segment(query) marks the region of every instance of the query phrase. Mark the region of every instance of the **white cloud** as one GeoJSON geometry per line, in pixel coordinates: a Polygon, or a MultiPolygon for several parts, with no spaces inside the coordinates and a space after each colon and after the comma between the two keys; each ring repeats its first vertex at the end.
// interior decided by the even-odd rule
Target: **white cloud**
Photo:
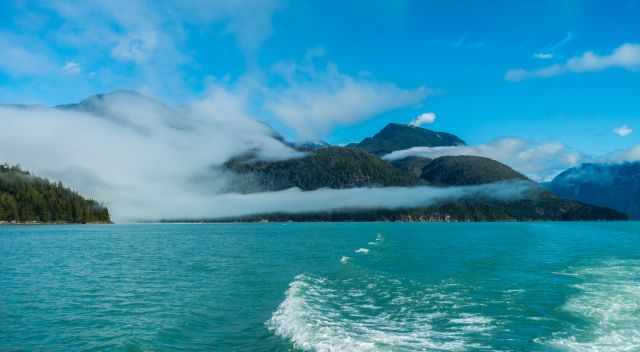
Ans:
{"type": "Polygon", "coordinates": [[[599,161],[604,162],[614,163],[631,162],[640,161],[640,145],[637,145],[625,150],[620,150],[610,153],[599,159],[599,161]]]}
{"type": "Polygon", "coordinates": [[[468,40],[468,33],[465,33],[456,39],[451,40],[446,40],[438,39],[426,41],[424,44],[428,46],[442,46],[449,47],[455,49],[479,49],[485,47],[486,45],[484,42],[476,40],[468,40]]]}
{"type": "Polygon", "coordinates": [[[158,44],[157,34],[153,31],[144,32],[133,34],[120,38],[117,44],[112,50],[112,56],[117,59],[125,61],[132,61],[140,63],[144,62],[151,55],[158,44]]]}
{"type": "MultiPolygon", "coordinates": [[[[254,65],[255,53],[272,32],[272,16],[280,7],[281,0],[253,0],[248,2],[231,0],[191,0],[177,1],[127,0],[92,0],[81,2],[69,0],[45,1],[39,5],[21,7],[16,17],[25,17],[33,15],[42,15],[52,19],[46,38],[34,31],[29,34],[30,38],[41,46],[48,48],[54,47],[81,53],[78,59],[87,71],[92,70],[97,73],[85,82],[75,82],[74,90],[83,92],[114,89],[124,87],[147,90],[176,102],[184,100],[192,94],[193,64],[193,51],[188,49],[192,28],[197,27],[208,31],[214,29],[221,35],[228,35],[236,41],[238,49],[247,56],[248,65],[254,65]],[[104,58],[109,56],[115,59],[108,65],[103,64],[104,58]]],[[[5,55],[0,60],[0,71],[4,57],[13,66],[26,64],[34,59],[14,59],[5,55]]],[[[59,72],[63,63],[57,63],[46,69],[39,69],[45,65],[28,65],[38,68],[38,72],[59,72]]],[[[22,57],[35,51],[29,50],[12,56],[22,57]]]]}
{"type": "Polygon", "coordinates": [[[55,61],[43,46],[30,38],[22,36],[18,36],[0,32],[0,67],[0,71],[10,76],[17,77],[47,74],[52,71],[56,65],[55,61]]]}
{"type": "Polygon", "coordinates": [[[544,52],[540,52],[538,53],[534,53],[533,57],[537,59],[544,60],[548,60],[553,58],[554,56],[553,54],[544,52]]]}
{"type": "Polygon", "coordinates": [[[424,206],[428,206],[445,201],[451,201],[461,198],[481,195],[492,199],[505,200],[519,199],[526,196],[526,192],[531,189],[531,182],[512,181],[484,185],[453,187],[431,187],[427,186],[415,187],[357,188],[347,189],[320,189],[312,191],[302,191],[296,188],[275,192],[269,192],[245,195],[239,194],[224,194],[213,196],[178,198],[171,199],[174,205],[174,209],[162,208],[155,212],[160,218],[177,219],[195,219],[229,217],[257,214],[276,213],[280,212],[295,213],[318,212],[339,209],[384,208],[389,209],[424,206]]]}
{"type": "Polygon", "coordinates": [[[632,133],[633,131],[634,130],[626,125],[623,125],[619,127],[613,129],[613,133],[614,133],[621,137],[624,137],[632,133]]]}
{"type": "Polygon", "coordinates": [[[501,138],[490,143],[471,146],[437,147],[416,147],[391,153],[383,158],[390,160],[400,159],[410,156],[419,156],[433,158],[450,155],[469,155],[487,157],[501,162],[537,181],[547,180],[567,168],[575,166],[584,158],[581,154],[558,142],[533,143],[517,138],[501,138]]]}
{"type": "Polygon", "coordinates": [[[436,114],[432,112],[426,112],[428,113],[423,113],[418,116],[412,121],[408,124],[416,127],[419,127],[425,124],[431,124],[435,122],[436,118],[436,114]]]}
{"type": "Polygon", "coordinates": [[[119,93],[92,99],[89,112],[47,108],[22,108],[0,107],[0,160],[13,164],[19,164],[39,175],[61,181],[83,194],[105,202],[110,208],[115,219],[124,220],[132,217],[143,218],[155,218],[159,214],[175,210],[175,200],[197,199],[204,194],[214,194],[225,178],[213,171],[212,167],[221,164],[230,157],[258,148],[263,152],[259,156],[266,159],[286,158],[300,155],[269,136],[271,131],[262,124],[255,121],[245,109],[244,96],[229,87],[213,86],[204,97],[196,100],[181,108],[173,108],[137,94],[119,93]],[[210,181],[205,186],[195,182],[194,178],[204,173],[210,181]]]}
{"type": "Polygon", "coordinates": [[[78,63],[73,61],[69,61],[65,63],[65,64],[62,68],[63,72],[67,74],[74,75],[79,74],[82,70],[81,65],[78,63]]]}
{"type": "Polygon", "coordinates": [[[555,51],[561,48],[567,44],[573,39],[573,35],[571,32],[567,32],[564,38],[559,41],[552,44],[540,52],[534,53],[533,58],[541,60],[547,60],[555,58],[555,51]]]}
{"type": "Polygon", "coordinates": [[[356,123],[387,111],[420,103],[431,91],[423,87],[413,89],[403,89],[391,83],[377,81],[362,77],[356,77],[341,73],[333,64],[328,64],[325,70],[318,70],[313,66],[292,64],[279,64],[277,69],[285,82],[282,86],[272,89],[267,93],[265,106],[267,110],[296,132],[299,138],[305,140],[314,140],[324,136],[336,126],[356,123]]]}
{"type": "Polygon", "coordinates": [[[249,1],[223,0],[186,0],[178,3],[177,10],[184,16],[193,20],[203,22],[226,21],[226,30],[234,35],[239,45],[247,55],[252,55],[272,33],[272,18],[275,12],[281,8],[281,0],[253,0],[249,1]]]}
{"type": "Polygon", "coordinates": [[[552,65],[533,70],[528,70],[520,68],[508,70],[505,75],[505,79],[511,81],[519,81],[531,78],[546,78],[568,73],[573,73],[594,72],[612,68],[619,68],[631,71],[640,70],[640,44],[631,43],[627,43],[618,47],[611,53],[607,55],[599,55],[589,51],[580,56],[575,57],[568,59],[565,63],[552,65]]]}

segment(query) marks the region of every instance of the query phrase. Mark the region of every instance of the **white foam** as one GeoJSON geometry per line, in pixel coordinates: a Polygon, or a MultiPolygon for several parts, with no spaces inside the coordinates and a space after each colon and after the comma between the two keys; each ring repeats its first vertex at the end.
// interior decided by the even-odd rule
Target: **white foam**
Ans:
{"type": "Polygon", "coordinates": [[[384,240],[384,238],[382,234],[381,233],[377,233],[376,235],[376,239],[373,241],[368,242],[368,245],[371,246],[377,246],[381,244],[384,240]]]}
{"type": "Polygon", "coordinates": [[[628,261],[610,261],[594,266],[577,269],[566,273],[582,280],[582,283],[573,287],[578,290],[578,294],[569,299],[563,308],[570,313],[585,320],[589,323],[589,329],[585,332],[580,327],[558,334],[547,343],[569,351],[609,351],[613,352],[640,351],[640,261],[626,260],[628,261]]]}
{"type": "Polygon", "coordinates": [[[483,346],[473,342],[473,336],[485,334],[493,328],[493,320],[473,313],[456,311],[451,311],[451,306],[438,300],[439,287],[426,287],[413,283],[401,282],[377,275],[373,275],[366,278],[330,279],[308,275],[298,275],[291,284],[283,301],[267,323],[268,328],[277,335],[289,339],[296,348],[308,351],[326,352],[343,351],[462,351],[483,346]]]}
{"type": "Polygon", "coordinates": [[[341,263],[343,264],[347,264],[350,260],[351,258],[347,256],[342,256],[340,260],[341,263]]]}
{"type": "Polygon", "coordinates": [[[364,254],[368,254],[370,250],[367,248],[360,248],[356,250],[355,249],[355,253],[364,254]]]}

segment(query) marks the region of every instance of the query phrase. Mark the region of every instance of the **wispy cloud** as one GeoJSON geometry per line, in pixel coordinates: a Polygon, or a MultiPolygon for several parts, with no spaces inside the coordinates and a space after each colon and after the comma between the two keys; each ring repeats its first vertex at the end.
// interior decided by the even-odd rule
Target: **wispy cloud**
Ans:
{"type": "Polygon", "coordinates": [[[19,77],[35,75],[49,74],[57,66],[56,61],[47,51],[42,43],[29,37],[0,32],[0,52],[3,52],[0,56],[0,71],[8,76],[19,77]]]}
{"type": "Polygon", "coordinates": [[[541,51],[536,53],[532,56],[537,59],[544,60],[553,59],[555,56],[555,52],[569,43],[573,39],[573,35],[571,32],[567,32],[564,38],[557,42],[551,44],[541,51]]]}
{"type": "Polygon", "coordinates": [[[547,78],[569,73],[579,73],[600,71],[611,68],[620,68],[625,70],[634,71],[640,69],[640,44],[632,43],[627,43],[620,46],[607,55],[599,55],[591,51],[585,53],[579,56],[571,58],[561,64],[557,64],[531,70],[519,68],[509,70],[505,75],[505,79],[511,81],[520,81],[533,78],[547,78]]]}
{"type": "Polygon", "coordinates": [[[555,56],[551,53],[544,52],[540,52],[538,53],[534,53],[533,57],[537,59],[543,60],[547,60],[555,58],[553,57],[555,56]]]}
{"type": "MultiPolygon", "coordinates": [[[[248,62],[254,60],[261,45],[272,34],[272,16],[280,7],[281,0],[253,0],[249,2],[241,2],[233,0],[188,0],[175,2],[144,0],[93,0],[81,2],[62,0],[61,1],[27,2],[15,7],[10,15],[16,19],[18,27],[10,27],[0,34],[0,71],[12,77],[29,78],[13,84],[12,90],[33,91],[32,85],[55,92],[64,80],[73,79],[74,85],[66,84],[64,89],[57,90],[66,92],[73,91],[72,97],[81,92],[115,89],[125,87],[148,91],[158,96],[181,101],[192,95],[191,83],[194,59],[198,53],[190,48],[191,29],[195,27],[210,30],[214,28],[222,35],[235,40],[238,50],[244,54],[248,62]],[[82,72],[70,66],[63,68],[67,63],[62,53],[77,53],[74,61],[82,62],[82,72]],[[80,74],[83,72],[94,72],[89,76],[80,74]]],[[[44,93],[43,99],[57,101],[44,93]]],[[[65,93],[57,93],[65,98],[65,93]]]]}
{"type": "Polygon", "coordinates": [[[63,67],[62,68],[63,72],[67,74],[74,75],[79,74],[82,70],[81,66],[79,63],[72,61],[67,61],[63,67]]]}
{"type": "Polygon", "coordinates": [[[448,47],[454,49],[477,49],[485,47],[486,43],[482,41],[469,39],[467,32],[456,39],[450,40],[444,40],[440,39],[430,40],[424,43],[428,46],[441,46],[448,47]]]}
{"type": "Polygon", "coordinates": [[[612,152],[598,159],[599,161],[604,162],[614,163],[633,162],[640,161],[640,145],[636,145],[630,148],[619,150],[612,152]]]}
{"type": "Polygon", "coordinates": [[[405,89],[392,83],[373,80],[369,77],[353,76],[340,72],[335,64],[329,62],[323,67],[312,62],[300,63],[281,63],[276,68],[285,84],[266,90],[266,101],[265,106],[268,111],[297,133],[297,137],[303,140],[313,140],[323,137],[335,127],[359,122],[386,111],[417,104],[427,97],[431,91],[424,87],[405,89]]]}

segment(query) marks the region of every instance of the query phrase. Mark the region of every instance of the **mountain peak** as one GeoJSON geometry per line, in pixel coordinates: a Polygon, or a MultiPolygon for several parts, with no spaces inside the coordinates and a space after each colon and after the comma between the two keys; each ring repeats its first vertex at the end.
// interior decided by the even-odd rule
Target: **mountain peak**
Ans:
{"type": "Polygon", "coordinates": [[[350,147],[362,149],[376,155],[382,155],[390,153],[394,151],[406,149],[414,147],[428,147],[451,146],[465,145],[466,143],[458,137],[452,134],[434,131],[420,127],[396,123],[389,123],[382,129],[372,137],[366,138],[363,141],[349,145],[350,147]]]}

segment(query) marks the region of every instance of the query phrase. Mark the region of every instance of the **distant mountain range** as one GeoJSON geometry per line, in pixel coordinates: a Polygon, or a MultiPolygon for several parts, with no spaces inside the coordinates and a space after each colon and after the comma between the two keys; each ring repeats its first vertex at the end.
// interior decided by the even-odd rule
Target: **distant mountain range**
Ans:
{"type": "Polygon", "coordinates": [[[452,134],[431,131],[423,128],[394,124],[390,124],[374,136],[345,147],[325,146],[308,150],[304,157],[280,161],[257,161],[250,155],[229,160],[224,166],[226,170],[235,174],[227,192],[249,193],[282,190],[295,187],[308,191],[324,188],[343,189],[356,187],[425,186],[445,187],[481,185],[499,182],[525,182],[530,184],[531,189],[523,199],[501,200],[488,197],[472,196],[418,208],[388,209],[340,209],[328,212],[297,214],[271,213],[234,218],[216,219],[220,221],[257,221],[261,220],[282,221],[369,221],[373,220],[432,221],[563,220],[625,220],[625,215],[613,210],[570,200],[563,200],[509,167],[494,160],[475,156],[447,156],[434,159],[415,157],[409,157],[389,162],[380,157],[384,154],[413,147],[427,147],[464,145],[464,141],[452,134]]]}
{"type": "Polygon", "coordinates": [[[602,164],[592,163],[584,164],[579,167],[569,169],[561,173],[546,185],[551,191],[561,197],[611,208],[624,213],[635,219],[640,219],[640,162],[628,162],[620,164],[602,164]]]}

